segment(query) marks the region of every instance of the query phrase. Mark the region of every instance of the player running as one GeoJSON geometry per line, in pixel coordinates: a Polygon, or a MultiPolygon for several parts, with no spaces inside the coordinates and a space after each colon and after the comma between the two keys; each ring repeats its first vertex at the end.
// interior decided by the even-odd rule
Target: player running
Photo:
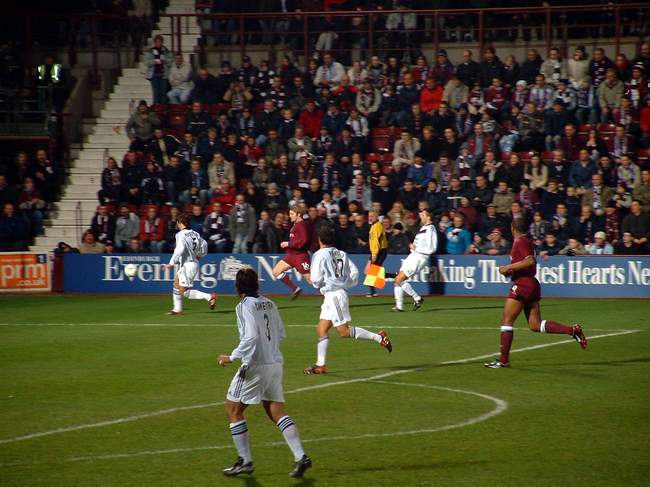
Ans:
{"type": "Polygon", "coordinates": [[[429,210],[425,209],[419,212],[419,217],[422,225],[413,242],[409,245],[411,252],[408,257],[404,260],[396,277],[394,283],[395,306],[391,309],[396,312],[403,312],[404,291],[414,299],[413,310],[416,311],[421,307],[424,299],[415,291],[407,280],[411,278],[429,264],[430,256],[436,252],[438,243],[436,230],[433,224],[433,217],[429,210]]]}
{"type": "Polygon", "coordinates": [[[323,226],[318,233],[320,248],[312,257],[312,285],[318,289],[324,297],[317,329],[318,336],[316,364],[304,370],[304,374],[326,374],[326,357],[329,340],[328,333],[333,325],[341,337],[362,340],[373,340],[392,353],[392,344],[385,331],[373,333],[359,327],[350,326],[351,318],[349,308],[349,300],[346,289],[356,285],[358,278],[358,269],[348,258],[346,253],[333,247],[335,236],[334,229],[330,226],[323,226]]]}
{"type": "Polygon", "coordinates": [[[194,230],[189,229],[189,217],[185,214],[180,214],[177,218],[176,222],[179,230],[176,235],[176,244],[174,252],[169,262],[164,267],[169,270],[179,263],[179,268],[173,284],[173,308],[167,315],[182,315],[183,307],[182,297],[184,296],[189,299],[202,299],[208,301],[210,309],[214,309],[216,303],[217,295],[192,289],[194,281],[199,271],[199,259],[207,255],[207,242],[194,230]]]}
{"type": "Polygon", "coordinates": [[[269,418],[278,426],[295,458],[294,468],[289,475],[296,478],[302,477],[304,473],[312,464],[310,458],[305,454],[296,425],[284,409],[283,374],[283,358],[280,348],[280,343],[286,336],[282,320],[274,303],[270,299],[258,296],[259,282],[257,274],[252,268],[244,268],[237,271],[235,286],[241,300],[236,309],[237,325],[239,330],[240,342],[230,355],[220,355],[217,362],[223,366],[241,358],[241,365],[234,377],[228,390],[226,407],[232,437],[238,453],[238,458],[234,465],[223,470],[225,476],[236,476],[243,473],[251,474],[254,470],[249,443],[247,424],[244,413],[247,406],[262,403],[269,418]]]}
{"type": "Polygon", "coordinates": [[[311,283],[310,274],[310,263],[311,259],[308,251],[311,243],[311,231],[309,222],[304,219],[305,209],[303,205],[294,205],[289,212],[289,216],[293,225],[290,231],[290,237],[289,241],[281,242],[280,247],[286,249],[286,254],[275,266],[272,271],[274,277],[277,278],[292,290],[291,300],[296,299],[302,291],[300,287],[293,283],[287,272],[292,268],[296,269],[304,278],[309,283],[311,283]]]}
{"type": "Polygon", "coordinates": [[[500,337],[500,357],[484,365],[489,368],[499,368],[510,367],[509,355],[513,339],[513,325],[522,310],[524,311],[530,328],[533,332],[571,335],[584,350],[587,346],[587,339],[580,324],[569,326],[548,320],[542,320],[540,308],[541,293],[540,284],[536,278],[536,262],[533,241],[525,235],[526,226],[523,220],[513,220],[511,227],[514,240],[511,252],[511,264],[499,267],[499,272],[503,275],[510,276],[512,280],[512,285],[504,306],[500,337]]]}

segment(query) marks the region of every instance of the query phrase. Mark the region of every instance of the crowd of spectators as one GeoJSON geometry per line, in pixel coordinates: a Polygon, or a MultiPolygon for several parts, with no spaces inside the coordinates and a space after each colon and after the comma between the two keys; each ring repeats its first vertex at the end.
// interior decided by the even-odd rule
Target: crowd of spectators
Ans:
{"type": "Polygon", "coordinates": [[[453,254],[476,253],[495,255],[508,253],[511,244],[510,221],[524,218],[541,255],[593,253],[649,253],[650,167],[648,160],[650,141],[650,45],[642,44],[637,57],[629,61],[620,55],[612,62],[601,48],[590,55],[580,46],[570,59],[561,59],[558,49],[551,49],[545,61],[533,50],[520,66],[510,55],[502,62],[492,47],[485,49],[483,61],[475,62],[471,51],[465,51],[462,61],[454,66],[442,49],[431,63],[421,56],[413,66],[376,57],[344,67],[329,52],[302,72],[286,57],[277,68],[264,61],[257,67],[245,56],[237,69],[224,61],[217,77],[201,68],[188,89],[186,104],[139,104],[126,126],[132,146],[121,162],[110,158],[102,175],[101,205],[90,229],[97,241],[119,251],[172,251],[175,228],[173,217],[179,210],[192,214],[192,228],[205,236],[214,252],[277,252],[288,231],[287,208],[303,201],[313,225],[334,224],[340,248],[352,253],[368,253],[367,212],[374,208],[383,218],[393,253],[408,252],[408,241],[418,229],[417,210],[425,206],[434,213],[441,238],[440,251],[453,254]]]}
{"type": "Polygon", "coordinates": [[[2,210],[0,217],[0,251],[15,251],[26,250],[32,242],[34,237],[43,233],[43,221],[47,216],[54,202],[58,197],[64,177],[63,169],[56,161],[52,162],[47,151],[43,149],[38,149],[33,156],[25,152],[18,152],[12,164],[4,164],[0,162],[0,206],[2,210]]]}

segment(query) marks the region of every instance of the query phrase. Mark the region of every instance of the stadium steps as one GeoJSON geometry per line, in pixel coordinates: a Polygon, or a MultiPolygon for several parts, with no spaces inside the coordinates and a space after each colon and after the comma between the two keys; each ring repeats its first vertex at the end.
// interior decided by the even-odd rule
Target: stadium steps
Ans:
{"type": "MultiPolygon", "coordinates": [[[[45,234],[35,238],[35,245],[31,246],[31,251],[42,252],[51,252],[61,240],[73,245],[78,245],[76,224],[78,216],[76,209],[80,204],[80,218],[82,226],[79,230],[80,234],[88,227],[98,205],[97,194],[100,188],[101,174],[107,154],[120,162],[128,149],[129,141],[125,133],[125,125],[131,112],[140,100],[152,101],[150,83],[145,78],[145,67],[142,62],[137,66],[123,69],[119,78],[97,119],[86,118],[82,120],[84,139],[82,144],[71,144],[70,150],[71,160],[68,181],[60,201],[56,202],[45,223],[45,234]]],[[[188,53],[193,53],[201,34],[199,26],[193,21],[183,20],[182,41],[183,51],[188,59],[188,53]]],[[[193,13],[195,8],[195,0],[170,0],[166,13],[193,13]]],[[[171,48],[171,24],[169,18],[161,18],[148,43],[150,46],[155,35],[162,34],[165,38],[165,45],[171,48]]]]}

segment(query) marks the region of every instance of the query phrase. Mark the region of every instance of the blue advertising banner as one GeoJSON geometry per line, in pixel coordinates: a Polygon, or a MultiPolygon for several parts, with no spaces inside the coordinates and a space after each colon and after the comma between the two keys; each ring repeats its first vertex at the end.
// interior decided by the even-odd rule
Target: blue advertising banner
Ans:
{"type": "MultiPolygon", "coordinates": [[[[650,256],[585,256],[581,257],[552,257],[547,260],[538,259],[537,277],[541,283],[543,296],[560,297],[650,298],[650,256]]],[[[65,254],[64,286],[66,292],[113,293],[170,293],[176,270],[166,270],[162,266],[169,261],[169,255],[160,254],[89,255],[65,254]],[[124,275],[124,266],[130,263],[138,264],[138,273],[130,278],[124,275]]],[[[466,296],[506,296],[510,281],[498,273],[498,266],[509,262],[509,257],[437,255],[431,258],[431,265],[413,278],[412,283],[418,293],[466,296]]],[[[267,294],[286,294],[289,290],[272,276],[272,268],[283,255],[261,254],[210,254],[201,260],[200,273],[194,287],[219,294],[234,294],[234,279],[237,271],[246,265],[254,268],[260,276],[261,292],[267,294]]],[[[404,256],[393,255],[387,258],[384,265],[388,272],[397,272],[404,256]]],[[[299,273],[291,270],[291,278],[309,294],[317,294],[316,290],[307,284],[299,273]]],[[[368,260],[367,254],[350,256],[361,272],[360,283],[368,260]]],[[[351,294],[364,294],[368,289],[360,284],[349,290],[351,294]]],[[[380,294],[392,294],[394,286],[389,281],[380,294]]]]}

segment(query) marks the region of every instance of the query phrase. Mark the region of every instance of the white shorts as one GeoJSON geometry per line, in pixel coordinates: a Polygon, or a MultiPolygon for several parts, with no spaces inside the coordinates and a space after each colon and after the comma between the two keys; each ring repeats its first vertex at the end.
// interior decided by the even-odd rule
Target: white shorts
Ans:
{"type": "Polygon", "coordinates": [[[258,404],[262,401],[284,402],[283,383],[283,363],[260,365],[249,366],[247,369],[239,368],[232,381],[226,397],[229,401],[236,402],[240,402],[244,404],[258,404]]]}
{"type": "Polygon", "coordinates": [[[179,267],[177,274],[179,281],[179,286],[186,288],[192,288],[195,280],[199,272],[199,266],[197,262],[187,262],[179,267]]]}
{"type": "Polygon", "coordinates": [[[327,292],[324,296],[324,300],[321,308],[320,319],[331,321],[335,327],[351,322],[351,318],[349,308],[349,298],[347,292],[341,289],[337,291],[327,292]]]}
{"type": "Polygon", "coordinates": [[[428,265],[430,256],[418,253],[419,252],[411,252],[407,257],[402,263],[400,268],[400,272],[403,272],[408,278],[412,277],[423,269],[428,265]]]}

